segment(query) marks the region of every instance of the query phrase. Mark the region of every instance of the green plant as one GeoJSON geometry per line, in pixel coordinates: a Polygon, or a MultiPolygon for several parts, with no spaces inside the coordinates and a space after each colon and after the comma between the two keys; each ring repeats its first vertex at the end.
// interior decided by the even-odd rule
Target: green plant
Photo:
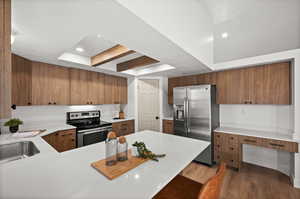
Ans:
{"type": "Polygon", "coordinates": [[[151,152],[151,151],[147,149],[145,144],[142,142],[137,142],[137,141],[132,145],[136,147],[137,147],[137,152],[138,150],[139,157],[146,159],[148,158],[155,161],[158,161],[158,158],[164,157],[167,155],[165,154],[155,154],[151,152]]]}
{"type": "Polygon", "coordinates": [[[21,125],[23,124],[23,120],[22,122],[21,120],[16,118],[13,118],[9,120],[10,121],[5,122],[4,126],[8,126],[11,127],[21,125]]]}

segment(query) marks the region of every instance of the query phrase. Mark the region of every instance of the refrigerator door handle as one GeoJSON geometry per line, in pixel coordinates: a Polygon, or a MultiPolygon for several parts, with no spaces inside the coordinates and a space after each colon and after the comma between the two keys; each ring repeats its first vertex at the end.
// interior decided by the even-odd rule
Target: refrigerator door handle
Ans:
{"type": "Polygon", "coordinates": [[[187,122],[187,136],[189,135],[190,129],[191,124],[190,126],[190,120],[189,105],[189,101],[187,97],[186,100],[186,108],[187,122]]]}
{"type": "Polygon", "coordinates": [[[184,100],[184,126],[186,137],[187,135],[187,127],[188,129],[187,124],[187,102],[185,97],[184,100]]]}

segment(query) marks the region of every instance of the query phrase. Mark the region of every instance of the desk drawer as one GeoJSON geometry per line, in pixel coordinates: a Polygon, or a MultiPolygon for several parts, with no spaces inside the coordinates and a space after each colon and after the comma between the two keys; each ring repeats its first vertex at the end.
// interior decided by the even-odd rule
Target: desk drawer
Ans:
{"type": "Polygon", "coordinates": [[[263,139],[263,146],[269,148],[273,149],[282,150],[290,152],[298,152],[298,144],[294,142],[283,141],[279,140],[269,139],[263,139]]]}
{"type": "Polygon", "coordinates": [[[249,136],[240,136],[240,140],[241,144],[247,144],[251,145],[262,146],[262,138],[255,137],[249,136]]]}

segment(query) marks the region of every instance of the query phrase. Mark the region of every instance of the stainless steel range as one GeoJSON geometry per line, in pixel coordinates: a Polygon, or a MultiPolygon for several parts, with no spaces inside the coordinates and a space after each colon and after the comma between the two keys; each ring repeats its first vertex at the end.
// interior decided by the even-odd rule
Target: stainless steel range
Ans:
{"type": "Polygon", "coordinates": [[[105,122],[100,120],[101,114],[101,112],[97,110],[98,111],[89,111],[71,112],[67,112],[67,124],[77,127],[77,147],[80,147],[100,142],[105,141],[105,140],[107,136],[108,132],[112,130],[112,123],[105,122]]]}

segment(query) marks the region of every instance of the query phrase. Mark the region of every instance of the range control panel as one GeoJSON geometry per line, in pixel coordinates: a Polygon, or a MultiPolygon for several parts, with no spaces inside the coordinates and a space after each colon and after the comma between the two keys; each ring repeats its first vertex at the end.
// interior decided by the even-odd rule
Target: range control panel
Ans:
{"type": "Polygon", "coordinates": [[[100,117],[100,111],[86,111],[82,112],[69,112],[68,114],[69,120],[79,119],[94,118],[100,117]]]}

